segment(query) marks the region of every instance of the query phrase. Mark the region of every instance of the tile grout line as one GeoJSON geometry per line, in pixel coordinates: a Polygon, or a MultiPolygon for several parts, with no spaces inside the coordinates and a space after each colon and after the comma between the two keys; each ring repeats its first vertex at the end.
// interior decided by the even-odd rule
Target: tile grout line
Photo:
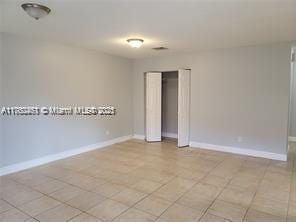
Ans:
{"type": "MultiPolygon", "coordinates": [[[[28,216],[30,218],[25,219],[25,221],[24,222],[34,217],[32,217],[32,216],[25,212],[17,206],[13,205],[4,199],[3,200],[14,208],[21,212],[22,213],[28,216]]],[[[10,211],[8,210],[9,211],[4,211],[6,212],[10,211]]],[[[39,221],[38,219],[37,221],[39,221]]]]}
{"type": "MultiPolygon", "coordinates": [[[[119,215],[113,219],[110,221],[112,221],[119,217],[123,214],[128,210],[131,208],[132,208],[138,203],[144,199],[150,196],[154,193],[159,190],[166,185],[175,179],[179,177],[178,175],[174,175],[174,177],[166,182],[166,183],[163,184],[151,193],[148,195],[144,197],[144,198],[137,202],[132,206],[130,208],[123,212],[119,215]]],[[[155,221],[159,219],[161,216],[166,210],[177,202],[179,198],[175,201],[173,201],[173,202],[161,197],[155,196],[156,197],[166,201],[172,202],[171,203],[165,211],[164,209],[164,212],[159,216],[152,215],[151,213],[147,212],[137,208],[135,209],[142,211],[151,215],[157,218],[156,219],[155,221]]],[[[180,198],[187,193],[186,191],[180,198]]],[[[196,182],[193,186],[197,184],[198,183],[200,182],[196,182]]],[[[153,161],[148,161],[148,163],[151,162],[153,161]]],[[[204,175],[203,179],[205,177],[204,175]]],[[[183,179],[185,179],[184,177],[183,179]]],[[[190,208],[189,206],[188,208],[190,208]]]]}
{"type": "MultiPolygon", "coordinates": [[[[112,221],[113,221],[122,215],[127,211],[135,206],[135,205],[149,196],[151,196],[151,195],[162,187],[166,185],[175,178],[177,177],[175,175],[174,177],[162,185],[154,191],[146,196],[140,200],[136,202],[136,203],[131,206],[126,210],[111,220],[112,221]]],[[[156,219],[156,220],[160,217],[157,217],[156,216],[151,214],[150,212],[149,214],[155,217],[156,217],[156,219]]],[[[147,212],[136,208],[136,209],[144,212],[147,213],[149,212],[147,212]]]]}
{"type": "Polygon", "coordinates": [[[253,196],[248,208],[247,209],[246,213],[243,219],[243,221],[245,221],[247,213],[248,213],[257,194],[258,190],[259,187],[263,180],[265,176],[269,166],[270,166],[271,162],[270,160],[268,164],[265,168],[264,173],[260,180],[260,181],[256,187],[256,190],[253,196]]]}
{"type": "MultiPolygon", "coordinates": [[[[216,197],[211,203],[205,211],[203,215],[202,216],[198,221],[200,221],[202,218],[213,205],[216,200],[218,200],[218,198],[226,188],[231,182],[234,178],[236,176],[234,176],[230,179],[229,179],[228,183],[225,185],[216,197]]],[[[239,170],[235,173],[237,174],[241,171],[239,170]]],[[[244,163],[242,163],[240,167],[241,168],[243,164],[244,163]]],[[[232,221],[226,218],[223,218],[228,220],[230,221],[232,221]]],[[[243,162],[245,162],[247,160],[245,159],[243,162]]],[[[227,202],[226,200],[225,202],[227,202]]],[[[216,214],[215,216],[217,216],[216,214]]]]}
{"type": "MultiPolygon", "coordinates": [[[[207,176],[209,175],[211,171],[224,161],[224,160],[226,157],[221,161],[222,162],[217,163],[217,165],[210,170],[198,181],[189,189],[175,201],[170,205],[170,207],[175,204],[178,204],[177,201],[179,200],[189,192],[193,187],[201,182],[201,180],[202,180],[207,176]]],[[[168,209],[168,208],[158,217],[160,218],[168,209]]],[[[191,209],[196,210],[196,209],[186,206],[184,207],[187,207],[191,209]]],[[[181,205],[180,203],[180,205],[184,206],[182,203],[181,205]]],[[[200,218],[201,218],[204,216],[202,215],[200,218]]]]}

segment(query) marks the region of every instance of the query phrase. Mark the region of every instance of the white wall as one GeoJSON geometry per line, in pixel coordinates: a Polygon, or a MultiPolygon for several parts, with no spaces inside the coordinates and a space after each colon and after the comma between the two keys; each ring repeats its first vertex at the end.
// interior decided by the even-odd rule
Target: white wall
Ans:
{"type": "Polygon", "coordinates": [[[82,116],[84,117],[70,116],[49,117],[39,116],[32,117],[18,116],[6,117],[4,124],[4,143],[5,147],[4,160],[4,166],[25,161],[79,147],[84,146],[127,135],[132,134],[132,69],[130,60],[60,44],[3,34],[3,46],[4,102],[6,106],[89,106],[114,105],[119,113],[114,117],[82,116]],[[108,129],[111,135],[105,135],[108,129]]]}
{"type": "MultiPolygon", "coordinates": [[[[2,75],[3,77],[2,66],[3,65],[2,58],[3,58],[2,56],[3,52],[2,41],[3,40],[1,32],[1,28],[3,24],[3,7],[0,6],[0,109],[1,109],[3,101],[3,92],[4,92],[3,88],[2,75]]],[[[3,124],[2,117],[0,114],[0,168],[3,164],[3,153],[4,149],[3,134],[3,124]]]]}
{"type": "Polygon", "coordinates": [[[271,45],[238,48],[191,54],[152,58],[135,60],[133,64],[133,73],[134,77],[133,84],[134,134],[144,134],[144,83],[143,72],[151,70],[159,71],[174,70],[181,68],[191,68],[191,130],[190,141],[226,146],[231,146],[246,149],[265,151],[280,154],[286,153],[288,131],[287,127],[288,117],[289,89],[290,62],[290,44],[275,44],[271,45]],[[238,142],[238,137],[242,137],[242,141],[238,142]]]}
{"type": "MultiPolygon", "coordinates": [[[[3,76],[2,67],[2,49],[3,51],[2,42],[2,35],[0,32],[0,109],[2,108],[3,98],[3,89],[2,74],[3,76]]],[[[2,118],[3,118],[0,114],[0,166],[4,165],[3,164],[3,153],[4,149],[3,134],[3,122],[2,118]]],[[[1,16],[0,15],[0,20],[1,20],[1,16]]],[[[1,13],[1,9],[0,11],[1,13]]],[[[1,25],[1,21],[0,22],[1,25]]]]}
{"type": "Polygon", "coordinates": [[[162,83],[162,131],[163,133],[176,134],[178,133],[178,72],[166,72],[162,73],[162,78],[165,79],[162,83]]]}
{"type": "Polygon", "coordinates": [[[2,156],[4,161],[0,166],[8,165],[21,162],[126,135],[131,134],[134,126],[134,134],[144,134],[144,72],[151,70],[167,71],[182,68],[191,68],[192,72],[191,81],[191,141],[272,152],[282,154],[286,153],[287,126],[288,116],[290,60],[290,44],[280,44],[239,48],[167,57],[163,57],[135,60],[132,65],[130,60],[60,44],[6,34],[0,34],[3,42],[2,48],[0,47],[4,85],[0,88],[0,92],[4,93],[4,106],[25,106],[32,105],[45,106],[92,105],[97,106],[107,104],[114,105],[118,110],[118,115],[110,119],[94,117],[18,117],[5,118],[3,143],[5,150],[2,156]],[[243,137],[241,143],[237,140],[239,136],[243,137]],[[110,131],[110,135],[105,134],[106,130],[110,131]]]}

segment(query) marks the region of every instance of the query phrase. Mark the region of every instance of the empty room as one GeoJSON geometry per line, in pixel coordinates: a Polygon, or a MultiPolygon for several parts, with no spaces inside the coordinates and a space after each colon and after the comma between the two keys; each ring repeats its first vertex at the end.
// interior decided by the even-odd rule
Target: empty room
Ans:
{"type": "Polygon", "coordinates": [[[50,0],[0,0],[0,222],[296,222],[296,0],[50,0]]]}

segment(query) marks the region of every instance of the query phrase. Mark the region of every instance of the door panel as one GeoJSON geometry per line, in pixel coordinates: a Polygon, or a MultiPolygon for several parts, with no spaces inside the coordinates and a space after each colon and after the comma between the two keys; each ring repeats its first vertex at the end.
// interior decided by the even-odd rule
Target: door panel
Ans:
{"type": "Polygon", "coordinates": [[[161,141],[161,98],[162,74],[157,72],[148,72],[150,73],[146,73],[146,140],[150,142],[157,141],[161,141]]]}
{"type": "Polygon", "coordinates": [[[178,147],[188,146],[189,145],[190,125],[190,70],[181,69],[178,73],[178,147]]]}

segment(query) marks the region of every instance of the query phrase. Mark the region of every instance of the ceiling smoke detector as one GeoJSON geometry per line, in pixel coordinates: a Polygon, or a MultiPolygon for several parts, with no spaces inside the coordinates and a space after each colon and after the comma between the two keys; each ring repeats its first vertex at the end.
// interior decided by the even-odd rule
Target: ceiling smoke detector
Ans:
{"type": "Polygon", "coordinates": [[[46,16],[47,15],[51,12],[51,9],[43,5],[32,3],[24,3],[26,4],[22,4],[21,6],[26,13],[30,16],[36,19],[37,20],[41,18],[46,16]]]}
{"type": "Polygon", "coordinates": [[[168,48],[164,47],[156,47],[151,49],[159,51],[162,50],[168,50],[168,48]]]}

